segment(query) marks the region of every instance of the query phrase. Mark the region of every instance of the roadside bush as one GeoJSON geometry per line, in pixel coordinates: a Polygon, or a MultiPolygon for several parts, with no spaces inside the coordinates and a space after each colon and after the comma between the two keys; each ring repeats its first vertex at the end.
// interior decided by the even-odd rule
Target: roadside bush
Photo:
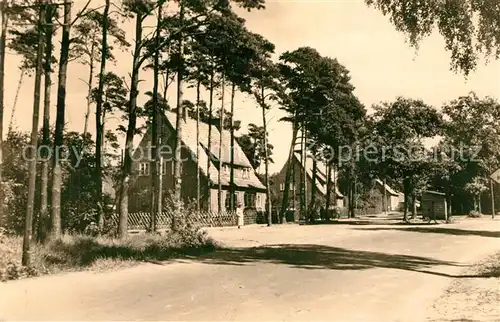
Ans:
{"type": "Polygon", "coordinates": [[[471,218],[478,218],[482,217],[482,214],[479,212],[475,210],[473,210],[469,212],[468,217],[471,218]]]}

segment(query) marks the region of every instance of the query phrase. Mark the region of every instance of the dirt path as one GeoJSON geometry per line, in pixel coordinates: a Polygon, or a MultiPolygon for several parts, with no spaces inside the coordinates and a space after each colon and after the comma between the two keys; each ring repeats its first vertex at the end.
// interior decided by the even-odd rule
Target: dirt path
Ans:
{"type": "Polygon", "coordinates": [[[168,263],[163,265],[147,264],[132,268],[103,274],[78,273],[5,283],[0,286],[0,312],[5,320],[256,320],[301,320],[368,321],[424,321],[437,298],[468,265],[500,248],[500,221],[482,220],[468,220],[457,224],[434,226],[401,227],[396,225],[377,226],[359,225],[290,226],[282,227],[246,227],[242,229],[212,229],[209,233],[227,245],[240,248],[229,251],[222,251],[202,258],[168,263]]]}

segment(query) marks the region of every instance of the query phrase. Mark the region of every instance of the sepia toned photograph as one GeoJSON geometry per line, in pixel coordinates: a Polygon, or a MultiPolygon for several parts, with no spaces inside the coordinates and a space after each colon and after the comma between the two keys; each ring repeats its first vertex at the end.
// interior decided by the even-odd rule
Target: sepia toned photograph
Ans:
{"type": "Polygon", "coordinates": [[[0,321],[328,321],[351,322],[500,322],[500,0],[0,0],[0,321]]]}

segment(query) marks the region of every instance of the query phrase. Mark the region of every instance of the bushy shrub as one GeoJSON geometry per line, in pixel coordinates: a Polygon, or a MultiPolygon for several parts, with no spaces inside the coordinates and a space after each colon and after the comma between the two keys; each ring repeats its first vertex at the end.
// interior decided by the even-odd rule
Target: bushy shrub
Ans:
{"type": "Polygon", "coordinates": [[[473,218],[479,218],[483,215],[481,213],[475,210],[473,210],[469,212],[468,217],[473,218]]]}

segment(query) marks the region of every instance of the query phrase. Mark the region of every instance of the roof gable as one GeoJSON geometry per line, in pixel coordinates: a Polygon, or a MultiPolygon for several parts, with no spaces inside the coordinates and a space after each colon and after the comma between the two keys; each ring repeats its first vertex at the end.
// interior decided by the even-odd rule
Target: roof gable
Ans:
{"type": "MultiPolygon", "coordinates": [[[[218,179],[219,173],[217,165],[218,161],[220,142],[220,133],[216,126],[211,126],[210,141],[210,151],[212,155],[212,159],[209,176],[207,172],[206,166],[208,162],[208,155],[209,125],[199,121],[199,146],[200,156],[197,155],[196,120],[187,117],[185,121],[183,120],[182,140],[185,147],[189,149],[194,161],[198,158],[201,172],[214,184],[218,184],[218,179]]],[[[265,187],[258,178],[248,159],[239,145],[236,139],[234,141],[234,166],[242,168],[250,168],[251,170],[248,178],[242,178],[235,175],[234,182],[236,186],[241,187],[260,189],[265,189],[265,187]]],[[[222,164],[231,164],[231,136],[229,131],[223,129],[222,134],[222,145],[221,158],[222,164]]],[[[175,130],[177,115],[168,111],[164,114],[168,125],[175,130]]],[[[230,185],[230,175],[222,171],[221,176],[221,185],[230,185]]]]}
{"type": "Polygon", "coordinates": [[[382,180],[378,179],[375,179],[376,183],[382,186],[383,187],[385,187],[385,190],[390,194],[394,196],[399,196],[399,193],[397,192],[388,185],[383,183],[382,180]]]}
{"type": "MultiPolygon", "coordinates": [[[[316,180],[316,185],[321,194],[326,195],[327,189],[326,185],[327,179],[327,171],[326,167],[324,163],[317,161],[317,167],[316,178],[320,180],[316,180]]],[[[313,161],[312,156],[307,156],[306,163],[305,167],[307,176],[312,180],[313,176],[313,161]]],[[[294,157],[296,161],[300,164],[301,154],[299,153],[294,153],[294,157]]],[[[335,185],[335,191],[338,197],[342,198],[343,194],[339,190],[337,185],[335,185]]]]}

